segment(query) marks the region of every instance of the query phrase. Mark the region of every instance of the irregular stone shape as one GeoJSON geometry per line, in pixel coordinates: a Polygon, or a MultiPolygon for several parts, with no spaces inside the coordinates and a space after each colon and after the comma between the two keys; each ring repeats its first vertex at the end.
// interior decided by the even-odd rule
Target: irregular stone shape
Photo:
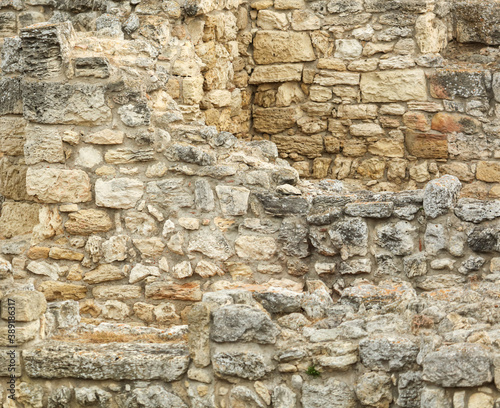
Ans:
{"type": "Polygon", "coordinates": [[[430,132],[418,132],[411,130],[407,130],[405,133],[405,143],[407,148],[411,155],[421,158],[432,159],[444,159],[448,158],[448,144],[447,135],[442,133],[429,131],[430,132]]]}
{"type": "Polygon", "coordinates": [[[268,363],[265,360],[264,356],[251,351],[242,352],[234,351],[229,351],[227,352],[217,352],[212,355],[212,364],[216,375],[223,377],[237,377],[250,380],[256,380],[265,376],[269,372],[274,368],[268,363]]]}
{"type": "Polygon", "coordinates": [[[152,257],[156,257],[160,256],[166,246],[163,243],[160,238],[156,238],[138,239],[133,239],[134,244],[141,254],[142,258],[152,257]]]}
{"type": "Polygon", "coordinates": [[[369,372],[364,374],[359,378],[355,389],[356,395],[362,404],[368,406],[376,408],[388,408],[393,399],[392,392],[392,385],[391,378],[386,374],[373,372],[369,372]]]}
{"type": "Polygon", "coordinates": [[[84,286],[55,281],[43,281],[37,289],[44,294],[47,301],[64,300],[79,300],[85,298],[87,293],[87,288],[84,286]]]}
{"type": "Polygon", "coordinates": [[[1,208],[0,223],[0,237],[9,238],[19,235],[27,234],[32,232],[34,228],[39,222],[39,205],[19,202],[4,202],[1,208]]]}
{"type": "Polygon", "coordinates": [[[469,231],[467,235],[467,243],[473,251],[482,253],[487,252],[498,251],[498,232],[496,228],[487,227],[483,226],[478,226],[469,231]]]}
{"type": "Polygon", "coordinates": [[[273,108],[262,108],[256,107],[253,109],[254,131],[273,134],[279,133],[285,130],[294,127],[298,116],[296,107],[285,107],[281,108],[277,107],[273,108]]]}
{"type": "Polygon", "coordinates": [[[221,209],[225,216],[231,216],[244,215],[247,213],[250,190],[243,187],[237,187],[216,185],[216,191],[217,195],[220,201],[221,209]]]}
{"type": "Polygon", "coordinates": [[[235,386],[231,391],[229,396],[230,406],[234,408],[238,407],[259,408],[264,408],[267,406],[262,403],[257,394],[248,388],[244,386],[235,386]]]}
{"type": "Polygon", "coordinates": [[[224,236],[220,233],[203,230],[191,236],[191,240],[188,246],[188,251],[193,252],[200,252],[210,258],[225,261],[235,253],[224,236]]]}
{"type": "Polygon", "coordinates": [[[404,221],[400,221],[395,224],[382,225],[376,227],[377,241],[378,245],[390,251],[396,255],[407,255],[411,254],[414,248],[414,240],[413,233],[415,232],[415,228],[408,222],[404,221]]]}
{"type": "Polygon", "coordinates": [[[129,280],[130,284],[136,283],[149,276],[155,276],[159,277],[160,273],[159,268],[154,266],[147,266],[140,264],[136,264],[132,269],[130,273],[129,280]]]}
{"type": "Polygon", "coordinates": [[[307,202],[304,198],[300,197],[281,196],[268,193],[255,193],[256,196],[263,206],[266,213],[278,216],[282,216],[304,214],[308,211],[309,206],[307,202]]]}
{"type": "Polygon", "coordinates": [[[128,407],[161,408],[187,408],[187,405],[176,395],[168,391],[166,387],[162,385],[151,385],[146,388],[137,388],[132,391],[127,398],[124,405],[128,407]]]}
{"type": "Polygon", "coordinates": [[[437,179],[431,180],[426,186],[424,190],[424,198],[423,205],[426,216],[431,218],[435,218],[448,212],[455,204],[461,188],[461,183],[457,177],[449,175],[445,175],[437,179]]]}
{"type": "Polygon", "coordinates": [[[424,384],[422,378],[422,373],[417,371],[411,371],[400,374],[398,384],[398,396],[395,402],[400,406],[404,408],[421,408],[420,397],[422,389],[424,384]]]}
{"type": "Polygon", "coordinates": [[[97,206],[121,209],[128,209],[134,207],[135,205],[142,196],[144,192],[144,186],[141,181],[129,178],[118,178],[107,181],[100,179],[97,180],[95,185],[96,203],[97,206]]]}
{"type": "Polygon", "coordinates": [[[392,202],[357,202],[353,203],[347,204],[344,211],[347,215],[357,217],[380,218],[387,218],[391,216],[393,211],[394,203],[392,202]]]}
{"type": "Polygon", "coordinates": [[[489,182],[500,182],[500,167],[497,162],[489,161],[479,161],[477,165],[476,176],[477,179],[482,181],[489,182]]]}
{"type": "Polygon", "coordinates": [[[405,299],[417,297],[415,291],[410,284],[406,282],[396,283],[389,281],[383,281],[377,286],[372,284],[364,283],[347,288],[342,291],[341,303],[351,305],[357,309],[362,303],[366,309],[375,308],[403,301],[405,299]]]}
{"type": "Polygon", "coordinates": [[[105,91],[103,87],[90,84],[65,84],[49,82],[32,82],[24,81],[21,85],[24,106],[23,107],[23,114],[26,120],[38,123],[53,124],[66,124],[87,125],[94,126],[106,123],[112,119],[111,109],[107,106],[104,95],[105,91]]]}
{"type": "Polygon", "coordinates": [[[96,233],[109,231],[114,226],[108,214],[103,211],[91,209],[68,213],[68,221],[63,225],[68,233],[76,235],[90,235],[96,233]]]}
{"type": "Polygon", "coordinates": [[[68,250],[70,249],[56,247],[52,247],[50,250],[49,255],[50,258],[60,260],[67,260],[80,261],[84,258],[84,254],[76,251],[68,250]]]}
{"type": "Polygon", "coordinates": [[[309,244],[307,239],[309,230],[307,223],[301,219],[293,218],[285,218],[281,225],[278,237],[278,241],[282,243],[282,251],[289,256],[295,256],[301,258],[306,258],[309,254],[309,244]]]}
{"type": "Polygon", "coordinates": [[[216,161],[215,156],[206,152],[200,148],[187,144],[176,143],[171,145],[169,154],[172,154],[174,161],[177,160],[195,164],[202,166],[207,166],[214,165],[216,161]]]}
{"type": "Polygon", "coordinates": [[[340,249],[343,260],[351,256],[358,255],[365,256],[367,251],[368,237],[368,230],[366,222],[359,218],[348,218],[336,222],[328,231],[331,242],[334,247],[340,249]]]}
{"type": "Polygon", "coordinates": [[[458,42],[465,43],[478,43],[492,45],[500,45],[500,34],[496,25],[497,20],[500,16],[500,8],[497,3],[487,4],[477,0],[472,1],[459,1],[453,4],[453,15],[455,26],[456,37],[458,42]]]}
{"type": "Polygon", "coordinates": [[[302,308],[302,294],[285,289],[277,288],[270,288],[269,290],[262,292],[254,292],[254,298],[263,305],[265,309],[270,313],[278,313],[276,314],[287,313],[300,312],[302,308]]]}
{"type": "Polygon", "coordinates": [[[25,75],[41,79],[46,78],[56,77],[63,74],[69,64],[70,52],[75,35],[72,24],[68,20],[67,22],[55,24],[49,23],[45,23],[29,26],[20,30],[21,48],[21,59],[26,62],[23,65],[23,71],[25,75]]]}
{"type": "Polygon", "coordinates": [[[200,289],[200,283],[196,282],[190,282],[181,285],[167,282],[154,282],[154,283],[147,285],[145,289],[147,298],[156,299],[170,299],[175,300],[196,301],[200,301],[202,297],[202,293],[200,289]]]}
{"type": "Polygon", "coordinates": [[[423,379],[428,382],[434,383],[443,387],[473,387],[480,386],[493,380],[492,367],[492,355],[490,349],[481,344],[471,343],[461,343],[448,346],[443,346],[438,349],[427,354],[422,364],[423,368],[423,379]]]}
{"type": "Polygon", "coordinates": [[[110,65],[108,59],[104,57],[79,57],[74,59],[75,77],[85,77],[106,78],[110,76],[110,65]]]}
{"type": "Polygon", "coordinates": [[[363,102],[395,102],[412,100],[423,101],[427,100],[427,91],[425,75],[423,70],[419,69],[406,69],[404,70],[373,72],[365,73],[361,74],[361,78],[360,85],[363,102]]]}
{"type": "Polygon", "coordinates": [[[187,313],[188,329],[188,342],[190,354],[194,364],[198,367],[205,367],[211,364],[210,351],[210,341],[209,337],[211,316],[210,315],[210,310],[206,302],[194,304],[187,313]]]}
{"type": "Polygon", "coordinates": [[[2,307],[1,314],[2,319],[6,320],[10,317],[14,317],[15,321],[22,322],[27,322],[36,320],[46,311],[47,305],[45,297],[41,292],[33,291],[18,291],[10,293],[3,298],[1,304],[2,307]]]}
{"type": "Polygon", "coordinates": [[[424,237],[424,241],[426,253],[431,255],[435,255],[441,250],[446,248],[448,243],[448,235],[443,224],[434,224],[428,223],[426,229],[424,237]]]}
{"type": "Polygon", "coordinates": [[[276,252],[277,248],[275,239],[271,237],[253,236],[239,236],[235,242],[235,247],[236,253],[239,257],[257,260],[266,260],[271,259],[276,252]]]}
{"type": "Polygon", "coordinates": [[[413,13],[424,13],[429,10],[429,3],[425,0],[415,0],[399,2],[400,1],[389,2],[382,0],[367,0],[365,4],[365,10],[369,12],[378,12],[397,11],[413,13]]]}
{"type": "Polygon", "coordinates": [[[273,389],[272,396],[272,406],[276,408],[294,408],[296,405],[296,394],[289,388],[285,385],[279,385],[273,389]]]}
{"type": "Polygon", "coordinates": [[[86,202],[92,199],[90,180],[88,176],[84,171],[78,170],[70,170],[50,168],[41,168],[37,169],[29,168],[26,174],[26,183],[27,193],[33,196],[41,202],[48,203],[65,203],[63,202],[75,203],[86,202]]]}
{"type": "Polygon", "coordinates": [[[279,64],[281,65],[263,66],[256,66],[252,72],[249,82],[251,84],[274,83],[279,83],[291,81],[301,81],[302,77],[303,64],[279,64]]]}
{"type": "Polygon", "coordinates": [[[123,300],[141,298],[142,296],[142,288],[138,286],[128,285],[117,285],[115,286],[100,286],[93,288],[92,293],[93,297],[97,299],[108,299],[123,300]]]}
{"type": "Polygon", "coordinates": [[[362,364],[370,369],[389,371],[398,371],[415,362],[420,348],[412,341],[403,337],[386,337],[384,338],[369,338],[361,340],[359,344],[359,351],[362,364]]]}
{"type": "Polygon", "coordinates": [[[439,112],[433,116],[431,126],[432,129],[440,132],[445,133],[462,132],[468,134],[474,134],[478,132],[481,128],[480,123],[478,120],[466,115],[445,113],[443,112],[439,112]]]}
{"type": "Polygon", "coordinates": [[[247,305],[229,305],[219,308],[213,312],[213,322],[210,337],[213,341],[220,342],[235,342],[239,341],[248,342],[254,342],[262,344],[274,344],[279,333],[278,327],[274,324],[266,313],[247,305]]]}
{"type": "Polygon", "coordinates": [[[0,328],[0,347],[6,347],[19,346],[29,341],[35,339],[39,335],[40,331],[40,320],[37,320],[30,322],[22,324],[22,323],[17,324],[15,329],[16,331],[14,340],[10,336],[9,329],[6,325],[0,328]]]}
{"type": "Polygon", "coordinates": [[[286,153],[294,153],[302,155],[308,158],[314,158],[319,157],[324,150],[322,135],[313,135],[303,136],[297,135],[293,136],[285,135],[273,135],[270,140],[276,144],[280,151],[286,153]]]}
{"type": "Polygon", "coordinates": [[[488,95],[487,91],[489,79],[489,75],[483,71],[472,70],[468,69],[436,69],[429,79],[431,97],[442,99],[453,99],[456,97],[466,98],[475,97],[484,97],[488,95]]]}
{"type": "Polygon", "coordinates": [[[420,401],[422,407],[436,408],[451,408],[452,406],[450,398],[446,394],[446,390],[440,388],[429,386],[425,386],[422,390],[420,401]]]}
{"type": "Polygon", "coordinates": [[[84,138],[85,143],[104,145],[110,145],[119,144],[123,143],[125,133],[121,131],[116,131],[109,129],[106,129],[87,135],[84,138]]]}
{"type": "Polygon", "coordinates": [[[51,264],[41,261],[43,262],[30,262],[27,266],[27,270],[35,274],[40,275],[48,276],[50,278],[54,280],[58,280],[60,270],[58,264],[51,264]]]}
{"type": "Polygon", "coordinates": [[[23,103],[20,80],[17,78],[2,78],[0,81],[0,92],[3,96],[0,102],[0,115],[15,114],[23,114],[23,103]]]}
{"type": "Polygon", "coordinates": [[[290,31],[258,31],[253,41],[254,53],[253,57],[257,64],[267,64],[287,62],[293,62],[312,61],[316,59],[309,34],[290,31]]]}
{"type": "Polygon", "coordinates": [[[0,152],[12,156],[19,156],[24,154],[25,128],[27,123],[23,118],[15,117],[0,117],[0,152]]]}
{"type": "Polygon", "coordinates": [[[105,158],[106,163],[115,164],[123,164],[139,162],[145,162],[153,160],[154,156],[154,149],[139,149],[121,148],[119,149],[106,151],[105,158]]]}
{"type": "Polygon", "coordinates": [[[118,113],[122,121],[125,125],[130,127],[147,126],[149,125],[151,116],[151,110],[145,102],[140,102],[136,104],[130,104],[122,106],[118,109],[118,113]]]}
{"type": "Polygon", "coordinates": [[[203,179],[199,179],[195,181],[195,201],[196,207],[200,209],[203,212],[207,212],[212,211],[215,207],[214,195],[211,187],[207,180],[203,179]]]}
{"type": "Polygon", "coordinates": [[[103,390],[96,386],[90,387],[75,388],[75,398],[78,404],[84,406],[96,404],[100,407],[105,407],[110,405],[112,400],[112,394],[103,390]]]}
{"type": "Polygon", "coordinates": [[[317,408],[321,407],[326,408],[355,408],[357,405],[356,397],[353,391],[346,383],[331,378],[322,383],[314,381],[306,382],[303,387],[301,400],[303,408],[317,408]]]}
{"type": "Polygon", "coordinates": [[[473,199],[474,198],[460,198],[455,206],[454,212],[457,217],[464,221],[478,223],[489,220],[492,220],[500,216],[500,201],[496,200],[489,201],[473,199]]]}
{"type": "Polygon", "coordinates": [[[85,273],[83,279],[86,283],[91,284],[96,284],[109,281],[122,280],[125,276],[122,270],[118,267],[113,265],[107,264],[100,264],[97,268],[85,273]]]}
{"type": "Polygon", "coordinates": [[[179,380],[187,371],[189,363],[188,349],[184,345],[164,344],[132,343],[88,344],[59,343],[55,342],[23,351],[26,372],[29,377],[36,378],[73,378],[99,380],[161,380],[169,382],[179,380]]]}

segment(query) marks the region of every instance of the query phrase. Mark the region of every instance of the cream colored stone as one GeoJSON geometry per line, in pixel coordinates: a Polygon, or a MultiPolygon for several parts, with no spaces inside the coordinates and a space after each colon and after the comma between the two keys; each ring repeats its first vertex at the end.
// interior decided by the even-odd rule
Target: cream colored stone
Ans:
{"type": "Polygon", "coordinates": [[[364,102],[390,102],[416,100],[422,101],[427,99],[427,86],[424,71],[420,69],[412,69],[410,70],[403,70],[365,73],[361,74],[361,79],[360,83],[362,98],[364,102]]]}
{"type": "Polygon", "coordinates": [[[288,82],[281,85],[278,89],[276,96],[276,107],[284,107],[289,106],[293,103],[300,103],[305,99],[305,95],[301,89],[300,84],[292,82],[288,82]]]}
{"type": "Polygon", "coordinates": [[[343,85],[359,85],[360,81],[360,73],[336,72],[321,71],[320,73],[316,75],[314,79],[314,83],[320,85],[324,86],[343,85]]]}
{"type": "Polygon", "coordinates": [[[303,64],[280,64],[278,65],[256,66],[253,71],[249,81],[250,84],[256,84],[280,82],[295,81],[300,81],[302,76],[303,64]]]}
{"type": "Polygon", "coordinates": [[[89,235],[93,233],[103,232],[107,232],[113,227],[113,223],[107,213],[103,211],[92,209],[87,210],[81,210],[68,215],[69,220],[65,223],[64,227],[68,233],[76,235],[89,235]]]}
{"type": "Polygon", "coordinates": [[[287,14],[269,10],[259,10],[257,18],[257,26],[264,30],[285,30],[289,27],[289,22],[287,16],[287,14]]]}
{"type": "Polygon", "coordinates": [[[332,91],[330,88],[319,86],[311,86],[309,92],[309,96],[312,101],[317,102],[325,102],[329,101],[332,97],[332,91]]]}
{"type": "Polygon", "coordinates": [[[26,185],[28,194],[32,195],[42,202],[47,203],[53,203],[68,202],[77,203],[90,201],[92,198],[90,182],[88,175],[84,172],[80,170],[70,170],[50,168],[40,168],[38,169],[28,168],[26,178],[26,185]]]}
{"type": "Polygon", "coordinates": [[[365,137],[375,137],[384,135],[384,130],[378,124],[374,123],[360,123],[358,124],[354,124],[350,126],[349,130],[352,136],[365,137]]]}
{"type": "Polygon", "coordinates": [[[310,38],[308,33],[300,33],[289,31],[258,31],[253,42],[254,52],[253,56],[256,64],[268,64],[286,62],[293,62],[312,61],[316,58],[314,52],[310,38]]]}
{"type": "Polygon", "coordinates": [[[75,161],[75,165],[88,168],[92,168],[98,164],[102,163],[103,159],[101,152],[97,149],[93,147],[89,146],[87,147],[83,147],[78,151],[78,155],[75,161]]]}
{"type": "Polygon", "coordinates": [[[491,161],[479,161],[477,165],[476,176],[477,179],[482,181],[489,182],[500,182],[500,163],[491,161]]]}
{"type": "Polygon", "coordinates": [[[119,267],[109,264],[100,264],[97,268],[90,271],[86,273],[83,277],[84,281],[89,284],[98,284],[104,282],[119,280],[124,278],[125,276],[121,269],[119,267]]]}
{"type": "Polygon", "coordinates": [[[85,286],[55,281],[43,281],[38,288],[45,296],[47,301],[66,300],[79,300],[85,298],[87,293],[87,289],[85,286]]]}
{"type": "Polygon", "coordinates": [[[198,263],[195,268],[195,273],[196,273],[203,278],[208,278],[217,275],[221,276],[224,275],[224,271],[223,271],[216,265],[208,261],[203,260],[199,262],[198,263]]]}
{"type": "Polygon", "coordinates": [[[143,183],[138,180],[129,178],[118,178],[107,181],[102,179],[98,179],[95,184],[96,206],[112,208],[125,209],[134,207],[138,200],[142,197],[144,189],[143,183]]]}
{"type": "Polygon", "coordinates": [[[238,256],[242,258],[246,258],[258,260],[266,260],[271,258],[275,254],[277,250],[277,246],[275,241],[273,237],[250,236],[241,236],[236,239],[235,244],[235,249],[238,256]]]}
{"type": "Polygon", "coordinates": [[[173,267],[172,272],[173,277],[177,278],[178,279],[184,279],[193,275],[193,272],[191,264],[189,261],[184,261],[182,262],[177,264],[173,267]]]}
{"type": "Polygon", "coordinates": [[[150,276],[156,277],[160,277],[160,272],[158,267],[152,266],[148,266],[140,264],[136,264],[132,269],[130,273],[129,279],[129,283],[133,284],[138,282],[150,276]]]}
{"type": "Polygon", "coordinates": [[[189,78],[184,78],[182,82],[183,96],[183,100],[185,104],[190,105],[198,104],[202,100],[204,95],[203,88],[204,79],[201,75],[197,77],[189,78]]]}
{"type": "Polygon", "coordinates": [[[179,225],[185,229],[190,230],[198,230],[200,227],[200,223],[199,219],[195,218],[190,218],[182,217],[178,219],[178,221],[179,225]]]}
{"type": "Polygon", "coordinates": [[[368,152],[374,155],[379,156],[395,158],[400,157],[404,157],[404,142],[392,139],[381,139],[376,142],[372,144],[368,147],[368,152]]]}
{"type": "Polygon", "coordinates": [[[429,53],[438,53],[447,47],[447,29],[446,24],[442,21],[433,13],[427,13],[418,17],[415,24],[415,29],[416,31],[415,38],[422,54],[429,53]]]}
{"type": "Polygon", "coordinates": [[[120,300],[140,298],[142,295],[142,291],[141,287],[137,286],[129,285],[121,285],[111,286],[105,285],[107,286],[101,286],[95,287],[92,291],[92,295],[97,299],[115,299],[120,300]]]}
{"type": "Polygon", "coordinates": [[[292,13],[292,26],[293,30],[300,31],[319,30],[321,27],[321,21],[319,17],[315,13],[311,11],[306,9],[307,10],[297,10],[292,13]]]}
{"type": "Polygon", "coordinates": [[[143,257],[156,257],[161,255],[165,247],[165,245],[160,238],[148,238],[146,239],[134,239],[132,240],[137,249],[138,249],[143,257]]]}
{"type": "Polygon", "coordinates": [[[470,408],[493,408],[495,399],[490,395],[481,392],[477,392],[472,394],[469,398],[468,404],[467,407],[470,408]]]}
{"type": "Polygon", "coordinates": [[[85,136],[84,139],[85,143],[104,145],[110,145],[119,144],[123,143],[125,133],[121,131],[116,131],[109,129],[105,129],[85,136]]]}

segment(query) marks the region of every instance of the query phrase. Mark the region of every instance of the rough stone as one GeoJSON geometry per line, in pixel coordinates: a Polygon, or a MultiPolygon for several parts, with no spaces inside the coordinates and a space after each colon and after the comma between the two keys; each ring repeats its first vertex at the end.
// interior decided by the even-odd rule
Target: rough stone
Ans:
{"type": "Polygon", "coordinates": [[[311,61],[315,59],[315,56],[310,37],[308,33],[301,33],[290,31],[258,31],[253,41],[254,53],[254,58],[257,64],[271,64],[273,63],[311,61]]]}
{"type": "Polygon", "coordinates": [[[427,217],[434,218],[446,213],[454,206],[461,188],[461,184],[457,177],[449,175],[446,175],[438,179],[430,181],[426,186],[424,192],[424,197],[423,206],[427,217]]]}
{"type": "Polygon", "coordinates": [[[359,345],[359,351],[362,364],[368,368],[386,371],[397,371],[402,369],[415,362],[419,351],[418,346],[412,341],[403,337],[388,337],[384,338],[362,339],[359,345]]]}
{"type": "Polygon", "coordinates": [[[362,73],[360,84],[363,102],[394,102],[414,100],[421,101],[427,100],[426,80],[423,70],[417,69],[405,70],[362,73]]]}
{"type": "Polygon", "coordinates": [[[304,384],[302,391],[302,397],[301,401],[304,408],[315,408],[319,407],[332,408],[354,408],[357,404],[355,395],[353,391],[346,383],[333,379],[329,379],[322,384],[317,382],[308,382],[304,384]]]}
{"type": "Polygon", "coordinates": [[[123,209],[128,209],[134,207],[137,202],[142,196],[144,192],[144,188],[143,183],[138,180],[127,178],[120,178],[107,181],[98,178],[95,185],[96,199],[96,205],[103,207],[123,209]]]}

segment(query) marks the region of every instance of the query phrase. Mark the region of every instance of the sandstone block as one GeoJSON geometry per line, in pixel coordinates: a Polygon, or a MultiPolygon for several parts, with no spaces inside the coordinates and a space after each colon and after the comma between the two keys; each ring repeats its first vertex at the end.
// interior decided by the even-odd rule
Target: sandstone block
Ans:
{"type": "Polygon", "coordinates": [[[34,321],[25,323],[18,323],[16,326],[16,332],[14,342],[14,344],[12,344],[9,338],[8,327],[4,326],[0,328],[0,347],[4,347],[19,346],[31,340],[35,339],[38,335],[40,331],[40,323],[39,319],[34,321]]]}
{"type": "Polygon", "coordinates": [[[47,301],[66,300],[80,300],[86,297],[87,292],[87,288],[85,286],[55,281],[43,281],[37,289],[44,294],[47,301]]]}
{"type": "Polygon", "coordinates": [[[106,129],[84,136],[84,142],[94,144],[111,145],[124,143],[123,142],[125,134],[121,131],[114,131],[110,129],[106,129]]]}
{"type": "Polygon", "coordinates": [[[1,314],[2,319],[7,320],[10,316],[14,316],[16,322],[27,322],[36,320],[47,310],[47,304],[44,296],[41,292],[33,291],[16,291],[4,297],[1,304],[2,307],[1,314]],[[10,305],[12,309],[8,309],[10,305]]]}
{"type": "Polygon", "coordinates": [[[134,299],[142,297],[142,291],[141,287],[137,286],[129,285],[117,285],[113,286],[101,286],[95,287],[92,291],[92,295],[97,299],[110,299],[121,300],[134,299]]]}
{"type": "Polygon", "coordinates": [[[99,210],[90,209],[88,210],[82,210],[68,214],[69,219],[65,224],[65,228],[68,233],[76,235],[89,235],[100,232],[107,232],[112,228],[113,224],[107,213],[99,210]]]}
{"type": "Polygon", "coordinates": [[[200,283],[196,282],[190,282],[181,285],[167,282],[155,282],[149,285],[146,285],[146,297],[153,299],[170,299],[175,300],[196,301],[200,301],[202,297],[202,293],[200,289],[200,283]]]}
{"type": "Polygon", "coordinates": [[[360,74],[358,73],[336,72],[322,71],[314,77],[314,83],[323,86],[346,85],[360,85],[360,74]]]}
{"type": "Polygon", "coordinates": [[[28,195],[26,189],[26,173],[28,168],[25,164],[20,164],[13,158],[5,156],[0,159],[0,194],[9,199],[18,200],[29,200],[33,198],[28,195]]]}
{"type": "Polygon", "coordinates": [[[3,204],[0,219],[0,236],[6,238],[10,238],[14,236],[27,234],[32,232],[34,227],[39,223],[39,205],[19,202],[14,202],[8,201],[3,204]]]}
{"type": "Polygon", "coordinates": [[[407,130],[405,136],[405,143],[409,153],[414,156],[421,158],[436,159],[448,157],[448,143],[446,135],[438,132],[418,132],[411,130],[407,130]]]}
{"type": "Polygon", "coordinates": [[[70,170],[50,168],[42,168],[38,169],[28,168],[26,176],[26,185],[28,194],[32,195],[41,202],[48,203],[59,203],[68,202],[73,203],[86,202],[92,200],[90,181],[88,176],[84,171],[78,170],[70,170]]]}
{"type": "Polygon", "coordinates": [[[256,63],[262,65],[275,63],[288,62],[294,62],[311,61],[316,58],[314,52],[309,34],[289,31],[258,31],[253,42],[254,50],[254,58],[256,63]]]}
{"type": "Polygon", "coordinates": [[[491,161],[479,161],[477,165],[476,176],[477,179],[482,181],[489,182],[500,182],[500,163],[491,161]]]}
{"type": "Polygon", "coordinates": [[[280,65],[260,66],[256,66],[253,71],[250,78],[249,83],[252,84],[273,83],[277,82],[300,81],[302,77],[303,64],[278,64],[280,65]]]}
{"type": "Polygon", "coordinates": [[[0,117],[0,152],[12,156],[19,156],[24,154],[25,129],[27,122],[23,118],[11,117],[0,117]]]}
{"type": "Polygon", "coordinates": [[[52,247],[50,250],[49,255],[50,258],[60,260],[67,260],[80,261],[84,258],[84,254],[76,251],[68,250],[70,249],[56,247],[52,247]]]}
{"type": "Polygon", "coordinates": [[[362,73],[360,84],[363,102],[390,102],[416,100],[423,101],[427,99],[426,81],[424,71],[420,69],[408,69],[402,70],[379,72],[362,73]]]}
{"type": "Polygon", "coordinates": [[[293,107],[288,107],[284,108],[255,108],[253,112],[254,127],[255,131],[260,132],[274,134],[279,133],[294,126],[297,119],[297,110],[293,107]]]}
{"type": "Polygon", "coordinates": [[[303,155],[308,158],[314,158],[320,156],[324,149],[323,140],[322,135],[300,136],[296,136],[274,135],[271,139],[278,147],[281,152],[290,153],[295,153],[303,155]]]}
{"type": "Polygon", "coordinates": [[[109,281],[113,281],[123,279],[125,276],[120,268],[116,266],[108,264],[100,264],[97,268],[85,273],[83,279],[86,283],[91,284],[96,284],[109,281]]]}

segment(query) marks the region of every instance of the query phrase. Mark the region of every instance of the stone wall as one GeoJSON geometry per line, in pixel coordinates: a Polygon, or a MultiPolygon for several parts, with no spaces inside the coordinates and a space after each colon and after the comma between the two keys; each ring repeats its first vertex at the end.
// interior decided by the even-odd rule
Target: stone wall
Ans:
{"type": "MultiPolygon", "coordinates": [[[[413,162],[437,178],[417,189],[398,192],[369,191],[353,180],[306,181],[283,156],[283,147],[268,140],[248,140],[256,126],[286,126],[300,104],[318,125],[322,117],[317,109],[334,103],[292,98],[322,89],[358,89],[356,84],[298,86],[306,78],[357,78],[361,85],[361,104],[338,104],[334,111],[366,113],[345,123],[354,138],[381,145],[392,138],[374,119],[379,114],[397,121],[406,108],[425,113],[437,103],[420,100],[429,89],[443,97],[442,106],[470,107],[494,87],[493,67],[479,77],[462,74],[478,85],[465,87],[460,75],[446,76],[450,71],[409,67],[358,73],[331,69],[344,60],[334,53],[358,48],[353,41],[342,41],[317,59],[323,33],[297,29],[298,20],[310,22],[317,3],[274,3],[275,13],[269,3],[122,1],[0,0],[3,42],[0,105],[0,399],[7,408],[74,407],[160,408],[165,407],[354,407],[496,408],[499,404],[499,349],[500,200],[482,201],[480,185],[460,179],[429,160],[413,162]],[[266,25],[278,24],[289,12],[296,32],[266,25]],[[290,106],[256,106],[257,100],[290,100],[290,106]],[[407,94],[407,104],[372,99],[407,94]],[[14,373],[17,402],[10,400],[9,375],[14,373]],[[260,18],[259,29],[248,31],[253,17],[260,18]],[[264,82],[274,74],[284,85],[264,82]],[[287,65],[276,65],[285,54],[287,65]]],[[[366,15],[374,7],[378,21],[401,21],[388,32],[404,30],[404,20],[425,22],[431,10],[446,23],[447,7],[418,2],[355,2],[327,5],[340,25],[366,15]]],[[[477,108],[461,113],[437,110],[432,121],[454,129],[458,151],[469,154],[490,154],[476,139],[494,144],[493,133],[480,139],[479,133],[495,124],[477,108]]],[[[456,14],[462,41],[495,42],[494,26],[474,13],[495,18],[496,2],[489,7],[456,14]],[[472,17],[485,25],[465,24],[472,17]]],[[[436,154],[452,139],[434,136],[437,130],[410,129],[412,147],[436,154]]],[[[458,164],[494,184],[495,168],[485,157],[473,172],[471,157],[458,164]]],[[[430,21],[440,39],[441,24],[430,21]]],[[[420,127],[422,117],[415,113],[413,124],[420,127]]],[[[388,164],[402,163],[386,154],[388,164]]],[[[297,148],[308,145],[298,138],[297,148]]],[[[384,31],[373,22],[373,30],[384,31]]]]}

